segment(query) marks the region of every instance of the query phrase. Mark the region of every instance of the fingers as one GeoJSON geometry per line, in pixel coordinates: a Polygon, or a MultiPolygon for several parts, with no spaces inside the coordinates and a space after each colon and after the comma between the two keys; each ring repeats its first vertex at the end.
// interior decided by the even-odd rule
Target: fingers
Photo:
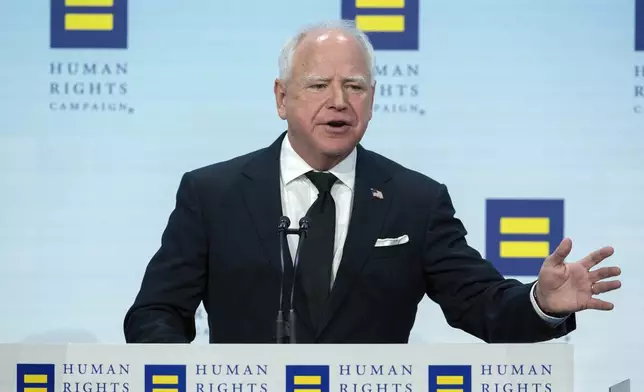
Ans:
{"type": "Polygon", "coordinates": [[[591,309],[607,311],[611,310],[615,307],[612,303],[605,301],[593,298],[588,302],[587,307],[587,309],[591,309]]]}
{"type": "Polygon", "coordinates": [[[618,279],[614,281],[598,282],[593,284],[591,287],[592,294],[595,295],[606,293],[620,288],[621,287],[621,283],[618,279]]]}
{"type": "MultiPolygon", "coordinates": [[[[591,290],[593,295],[597,295],[609,292],[620,288],[622,283],[618,280],[614,281],[610,281],[600,282],[595,283],[591,286],[591,290]]],[[[605,301],[595,298],[591,298],[587,304],[587,309],[592,309],[605,311],[609,311],[614,308],[614,304],[610,302],[605,301]]]]}
{"type": "Polygon", "coordinates": [[[555,250],[544,262],[548,264],[555,265],[564,264],[565,258],[569,255],[572,248],[572,241],[568,238],[564,238],[555,250]]]}
{"type": "Polygon", "coordinates": [[[621,269],[618,267],[603,267],[596,270],[590,272],[588,277],[591,282],[597,282],[601,280],[618,276],[621,274],[621,269]]]}
{"type": "Polygon", "coordinates": [[[585,257],[581,261],[580,259],[580,264],[584,266],[586,269],[590,269],[608,257],[610,257],[614,252],[614,248],[607,246],[609,247],[603,247],[591,253],[585,257]]]}

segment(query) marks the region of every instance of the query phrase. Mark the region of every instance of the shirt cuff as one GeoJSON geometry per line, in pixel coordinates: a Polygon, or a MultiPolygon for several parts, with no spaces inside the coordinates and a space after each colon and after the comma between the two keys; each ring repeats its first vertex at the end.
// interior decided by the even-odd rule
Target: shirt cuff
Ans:
{"type": "Polygon", "coordinates": [[[536,297],[534,291],[536,286],[536,282],[532,286],[530,293],[530,300],[537,314],[545,321],[553,326],[557,326],[566,320],[568,316],[564,317],[556,317],[550,316],[546,314],[541,310],[536,301],[536,297]]]}

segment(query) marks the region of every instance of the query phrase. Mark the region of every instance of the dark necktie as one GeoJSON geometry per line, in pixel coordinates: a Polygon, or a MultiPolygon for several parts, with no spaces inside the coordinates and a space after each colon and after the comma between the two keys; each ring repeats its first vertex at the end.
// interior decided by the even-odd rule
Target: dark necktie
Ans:
{"type": "Polygon", "coordinates": [[[299,261],[298,271],[307,300],[312,321],[316,328],[330,292],[331,284],[332,267],[334,252],[336,210],[334,201],[330,191],[333,185],[337,181],[337,177],[330,173],[315,172],[310,171],[306,175],[319,191],[318,197],[306,214],[312,223],[308,231],[307,237],[303,243],[299,261]]]}

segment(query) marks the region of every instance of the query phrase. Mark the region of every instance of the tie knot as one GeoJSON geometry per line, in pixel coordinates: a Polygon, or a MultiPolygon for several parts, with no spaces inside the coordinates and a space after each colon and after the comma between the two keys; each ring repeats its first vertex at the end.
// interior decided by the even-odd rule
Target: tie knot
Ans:
{"type": "Polygon", "coordinates": [[[336,176],[330,173],[324,172],[317,172],[311,171],[305,174],[321,193],[330,191],[333,185],[337,180],[336,176]]]}

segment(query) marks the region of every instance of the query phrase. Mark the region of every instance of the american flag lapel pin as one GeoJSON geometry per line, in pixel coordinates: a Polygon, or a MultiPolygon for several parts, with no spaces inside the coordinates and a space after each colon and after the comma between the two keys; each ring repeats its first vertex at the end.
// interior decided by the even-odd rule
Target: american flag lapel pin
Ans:
{"type": "Polygon", "coordinates": [[[371,188],[371,192],[373,197],[380,200],[384,199],[383,193],[377,189],[371,188]]]}

